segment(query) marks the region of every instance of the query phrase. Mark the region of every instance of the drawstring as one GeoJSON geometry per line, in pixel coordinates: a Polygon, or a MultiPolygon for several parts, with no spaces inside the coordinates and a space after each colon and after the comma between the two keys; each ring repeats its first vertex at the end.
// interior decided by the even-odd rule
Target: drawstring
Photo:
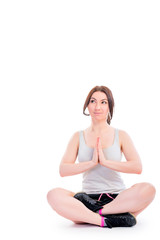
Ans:
{"type": "Polygon", "coordinates": [[[111,194],[106,193],[107,196],[114,200],[114,198],[109,195],[111,194]]]}
{"type": "Polygon", "coordinates": [[[109,195],[111,194],[106,193],[102,193],[99,197],[98,201],[100,201],[101,198],[103,194],[105,194],[110,198],[114,200],[114,198],[109,195]]]}
{"type": "Polygon", "coordinates": [[[102,197],[103,193],[102,193],[99,198],[98,201],[100,201],[101,197],[102,197]]]}

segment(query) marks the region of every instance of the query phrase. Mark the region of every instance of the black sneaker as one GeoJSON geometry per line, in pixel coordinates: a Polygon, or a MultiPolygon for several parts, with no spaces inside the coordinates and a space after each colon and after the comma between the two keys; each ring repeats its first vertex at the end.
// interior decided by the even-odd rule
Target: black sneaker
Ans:
{"type": "Polygon", "coordinates": [[[136,225],[137,222],[135,216],[130,213],[122,213],[118,214],[103,214],[101,215],[108,219],[109,223],[113,226],[111,227],[131,227],[135,225],[136,225]]]}
{"type": "Polygon", "coordinates": [[[75,193],[74,198],[75,198],[83,203],[86,207],[94,212],[96,212],[101,209],[104,208],[98,203],[99,202],[91,198],[84,192],[80,192],[76,194],[75,193]]]}

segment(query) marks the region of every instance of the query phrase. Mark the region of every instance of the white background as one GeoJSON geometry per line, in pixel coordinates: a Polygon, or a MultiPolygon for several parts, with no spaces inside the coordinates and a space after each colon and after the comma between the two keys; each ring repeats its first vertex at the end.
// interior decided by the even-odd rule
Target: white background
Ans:
{"type": "Polygon", "coordinates": [[[54,239],[55,234],[73,239],[80,239],[87,237],[94,239],[103,237],[134,238],[139,239],[146,237],[158,236],[159,219],[160,175],[159,165],[160,123],[159,105],[160,99],[159,90],[160,70],[160,5],[159,1],[127,1],[90,1],[86,0],[76,1],[61,0],[53,1],[42,0],[14,1],[1,0],[0,5],[0,165],[0,222],[2,239],[54,239]],[[139,175],[122,174],[128,187],[137,182],[147,181],[155,185],[157,192],[155,200],[138,218],[138,225],[130,229],[104,229],[94,226],[78,226],[54,213],[46,201],[46,194],[51,188],[62,187],[75,191],[81,190],[81,175],[64,178],[59,177],[59,164],[70,138],[75,131],[87,128],[90,124],[90,118],[82,114],[83,105],[88,92],[96,85],[106,85],[112,90],[115,100],[115,111],[111,126],[127,131],[133,140],[143,162],[143,173],[139,175]]]}

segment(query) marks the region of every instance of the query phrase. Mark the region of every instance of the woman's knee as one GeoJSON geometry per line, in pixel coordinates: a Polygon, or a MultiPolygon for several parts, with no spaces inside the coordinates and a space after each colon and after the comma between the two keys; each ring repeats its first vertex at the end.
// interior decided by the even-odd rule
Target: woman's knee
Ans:
{"type": "Polygon", "coordinates": [[[148,196],[150,196],[153,200],[154,196],[155,198],[156,190],[153,184],[149,183],[146,183],[146,189],[148,196]]]}
{"type": "Polygon", "coordinates": [[[146,199],[153,199],[156,193],[156,190],[154,186],[150,183],[145,182],[143,183],[137,184],[139,185],[138,188],[138,194],[140,198],[145,200],[146,199]]]}
{"type": "Polygon", "coordinates": [[[72,192],[64,189],[62,188],[55,188],[51,190],[47,193],[47,198],[48,202],[54,209],[63,203],[66,197],[70,196],[74,196],[75,193],[72,192]]]}
{"type": "Polygon", "coordinates": [[[49,204],[53,207],[56,205],[57,205],[58,201],[59,197],[60,199],[60,194],[62,189],[60,188],[55,188],[51,190],[47,193],[47,199],[49,204]]]}

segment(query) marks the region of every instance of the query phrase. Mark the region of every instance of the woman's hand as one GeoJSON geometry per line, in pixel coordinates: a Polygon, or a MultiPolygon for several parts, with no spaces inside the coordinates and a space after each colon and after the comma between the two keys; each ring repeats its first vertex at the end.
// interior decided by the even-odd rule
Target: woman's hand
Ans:
{"type": "Polygon", "coordinates": [[[94,149],[92,160],[92,161],[95,167],[98,163],[98,141],[97,139],[96,147],[94,149]]]}
{"type": "Polygon", "coordinates": [[[102,150],[101,139],[99,138],[97,138],[97,144],[98,158],[98,162],[102,165],[103,165],[105,160],[106,160],[104,154],[102,150]]]}
{"type": "Polygon", "coordinates": [[[92,161],[95,167],[98,163],[102,165],[103,165],[105,160],[106,160],[104,154],[102,150],[101,141],[99,137],[97,138],[96,147],[94,149],[92,160],[92,161]]]}

